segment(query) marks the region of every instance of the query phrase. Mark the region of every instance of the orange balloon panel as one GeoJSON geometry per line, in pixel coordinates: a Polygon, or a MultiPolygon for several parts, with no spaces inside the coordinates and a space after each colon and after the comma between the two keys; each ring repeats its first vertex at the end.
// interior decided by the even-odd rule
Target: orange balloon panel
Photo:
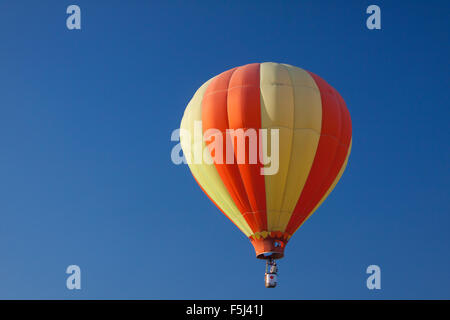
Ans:
{"type": "Polygon", "coordinates": [[[292,235],[320,205],[336,185],[346,166],[351,147],[352,132],[350,115],[342,98],[337,91],[317,75],[290,65],[274,63],[254,63],[228,70],[211,79],[199,88],[187,106],[181,124],[181,145],[195,180],[214,203],[253,243],[258,258],[281,258],[284,254],[284,248],[292,235]],[[231,128],[234,133],[243,133],[244,153],[240,152],[238,135],[229,134],[231,128]],[[267,135],[261,134],[261,129],[267,129],[267,135]]]}

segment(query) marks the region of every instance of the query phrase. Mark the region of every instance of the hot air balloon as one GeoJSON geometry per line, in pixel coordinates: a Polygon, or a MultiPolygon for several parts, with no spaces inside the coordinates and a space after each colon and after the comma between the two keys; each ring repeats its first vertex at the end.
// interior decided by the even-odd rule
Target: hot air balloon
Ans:
{"type": "Polygon", "coordinates": [[[346,167],[352,144],[351,116],[341,95],[320,77],[308,71],[286,64],[266,62],[245,65],[228,70],[205,82],[196,92],[187,106],[179,130],[189,134],[180,134],[180,141],[185,157],[192,159],[188,163],[192,174],[200,187],[215,205],[248,237],[254,248],[257,258],[267,260],[265,277],[266,287],[274,287],[276,283],[277,268],[275,260],[283,257],[286,246],[292,236],[317,209],[335,187],[346,167]],[[262,161],[250,161],[250,147],[245,150],[245,161],[238,161],[236,141],[228,136],[228,131],[237,130],[245,131],[263,129],[278,133],[277,147],[271,139],[260,134],[256,136],[257,153],[265,155],[265,161],[272,150],[278,152],[276,173],[264,174],[264,170],[271,165],[262,161]],[[224,145],[223,150],[215,144],[211,131],[223,133],[227,142],[231,139],[233,147],[231,153],[224,145]],[[197,129],[201,122],[201,130],[197,129]]]}

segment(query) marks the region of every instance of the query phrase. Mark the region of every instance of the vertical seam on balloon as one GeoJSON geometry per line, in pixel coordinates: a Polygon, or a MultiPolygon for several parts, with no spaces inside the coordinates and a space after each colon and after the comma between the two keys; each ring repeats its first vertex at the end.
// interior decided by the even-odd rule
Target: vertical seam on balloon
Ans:
{"type": "MultiPolygon", "coordinates": [[[[318,187],[313,194],[313,196],[311,196],[309,201],[305,202],[304,207],[306,211],[306,216],[300,219],[297,223],[300,225],[310,217],[310,213],[314,210],[314,206],[311,208],[309,208],[315,199],[318,194],[320,194],[321,190],[330,174],[332,168],[336,161],[338,154],[339,145],[338,145],[332,157],[333,159],[329,164],[326,175],[323,176],[323,178],[318,187]]],[[[338,101],[337,105],[339,108],[339,121],[338,119],[339,124],[339,128],[338,141],[341,141],[342,134],[343,130],[342,119],[343,118],[342,113],[342,107],[340,102],[337,98],[335,94],[333,88],[333,97],[338,101]]],[[[316,204],[319,203],[322,198],[320,198],[316,204]]],[[[328,189],[322,194],[325,195],[328,189]]],[[[330,188],[332,184],[331,182],[330,188]]]]}
{"type": "MultiPolygon", "coordinates": [[[[253,232],[257,232],[258,230],[262,231],[264,223],[261,223],[264,221],[260,221],[259,217],[255,214],[260,211],[257,210],[255,211],[251,204],[250,199],[249,200],[247,189],[243,179],[241,171],[238,164],[238,169],[239,177],[245,191],[244,197],[245,195],[247,200],[247,201],[252,211],[251,212],[243,213],[243,215],[248,214],[254,215],[253,216],[253,218],[256,224],[257,231],[252,229],[253,232]]],[[[233,76],[234,72],[233,73],[230,77],[230,80],[228,84],[227,91],[227,121],[228,129],[230,129],[229,115],[228,113],[229,109],[228,106],[229,96],[230,90],[229,85],[233,76]]],[[[236,71],[245,67],[249,65],[249,64],[243,66],[237,67],[235,71],[236,71]]],[[[245,118],[243,116],[243,109],[240,110],[241,114],[241,118],[245,118]]],[[[233,147],[233,153],[236,161],[236,156],[234,148],[233,147]]],[[[261,69],[260,66],[262,64],[258,63],[259,71],[259,73],[261,69]]],[[[267,219],[267,206],[266,208],[266,221],[267,219]]],[[[260,84],[258,86],[260,89],[260,84]]],[[[246,126],[241,126],[244,127],[246,126]]],[[[266,224],[267,226],[267,221],[266,224]]]]}
{"type": "MultiPolygon", "coordinates": [[[[299,224],[303,221],[301,212],[295,216],[295,210],[301,199],[310,178],[311,172],[313,171],[314,165],[317,159],[320,144],[322,137],[322,133],[324,126],[324,98],[322,94],[321,86],[314,77],[312,73],[306,70],[305,70],[311,77],[316,84],[318,88],[321,101],[321,107],[322,111],[321,116],[321,132],[315,154],[314,159],[303,188],[297,200],[297,203],[293,210],[293,214],[292,214],[288,223],[285,231],[287,232],[292,229],[297,230],[295,226],[299,224]],[[294,227],[290,227],[293,223],[294,227]]],[[[302,207],[307,209],[308,200],[302,207]]]]}
{"type": "MultiPolygon", "coordinates": [[[[246,234],[237,224],[234,220],[230,218],[228,214],[218,206],[214,200],[205,192],[205,193],[210,199],[219,209],[219,210],[223,212],[226,217],[230,220],[245,234],[246,234]]],[[[200,100],[200,106],[201,110],[200,110],[202,113],[203,105],[203,101],[207,89],[211,83],[212,82],[210,82],[205,89],[205,91],[202,96],[200,100]]],[[[250,229],[251,232],[251,229],[244,217],[242,222],[246,224],[248,228],[247,233],[250,229]]],[[[224,191],[228,193],[228,194],[232,201],[232,198],[228,190],[224,184],[224,191]]],[[[223,200],[223,198],[221,194],[220,193],[216,193],[217,196],[223,200]]],[[[202,186],[199,184],[202,190],[204,191],[202,186]]],[[[214,168],[217,172],[217,167],[216,169],[214,165],[214,168]]],[[[202,144],[206,146],[205,142],[202,144]]],[[[239,211],[238,207],[237,210],[239,211]]],[[[195,180],[195,175],[194,178],[195,180]]]]}
{"type": "MultiPolygon", "coordinates": [[[[228,108],[229,94],[230,84],[233,74],[240,68],[242,68],[242,66],[234,69],[231,74],[228,81],[226,92],[227,92],[226,99],[226,129],[230,129],[230,127],[228,115],[228,108]]],[[[240,204],[240,207],[244,208],[246,207],[243,202],[245,199],[248,204],[249,208],[251,208],[250,202],[248,198],[246,193],[242,194],[241,194],[234,188],[234,184],[231,184],[231,188],[233,188],[233,191],[240,204]],[[242,197],[246,197],[243,200],[242,197]]],[[[236,164],[236,168],[238,173],[239,181],[245,192],[245,186],[243,181],[241,175],[238,165],[237,166],[236,156],[233,147],[233,151],[234,163],[236,164]]],[[[240,212],[245,221],[245,215],[249,212],[240,212]]],[[[253,233],[256,232],[248,222],[247,223],[253,233]]],[[[228,170],[224,170],[227,175],[229,178],[228,170]]],[[[228,138],[226,133],[225,135],[225,140],[228,138]]],[[[253,217],[256,223],[256,218],[254,215],[253,217]]]]}
{"type": "Polygon", "coordinates": [[[321,116],[320,123],[321,121],[320,128],[320,132],[318,132],[319,137],[318,140],[315,151],[313,160],[309,169],[308,174],[305,180],[305,181],[296,201],[296,204],[291,211],[289,219],[284,229],[284,232],[287,232],[291,223],[292,222],[296,220],[297,216],[295,216],[295,210],[297,206],[297,205],[301,198],[309,179],[318,153],[320,140],[323,135],[322,136],[323,124],[323,114],[324,116],[323,105],[322,96],[319,85],[310,72],[306,70],[302,69],[305,73],[306,72],[311,79],[315,84],[319,95],[320,100],[321,116]]]}
{"type": "MultiPolygon", "coordinates": [[[[264,227],[264,222],[262,218],[258,215],[257,214],[259,211],[257,207],[253,208],[249,198],[247,189],[245,184],[243,181],[244,188],[246,192],[247,198],[250,206],[256,223],[257,223],[258,231],[260,231],[264,230],[263,225],[264,227]]],[[[241,108],[240,113],[241,111],[241,119],[244,119],[244,108],[241,108]]],[[[260,75],[261,66],[260,62],[259,64],[258,62],[258,72],[260,75]]],[[[240,168],[239,169],[239,174],[241,177],[242,182],[243,180],[242,174],[240,168]]],[[[258,91],[260,95],[260,80],[258,83],[258,91]]],[[[265,185],[264,188],[264,196],[266,199],[266,194],[265,185]]],[[[265,211],[266,219],[267,221],[267,206],[266,208],[266,213],[265,211]]],[[[259,146],[259,134],[257,137],[258,144],[259,146]]],[[[242,127],[248,127],[243,125],[245,124],[243,123],[242,123],[242,127]]],[[[259,106],[261,109],[261,102],[260,100],[260,106],[259,106]]],[[[245,67],[244,65],[243,67],[239,67],[241,68],[245,67]]],[[[246,144],[244,140],[244,145],[246,144]]],[[[258,130],[261,128],[257,128],[258,130]]],[[[266,224],[267,226],[267,222],[266,220],[266,224]]],[[[245,136],[244,139],[245,141],[245,136]]]]}
{"type": "MultiPolygon", "coordinates": [[[[235,202],[235,206],[237,206],[237,204],[240,204],[240,207],[244,207],[245,209],[245,205],[243,205],[242,200],[239,193],[233,187],[233,185],[229,186],[232,188],[231,189],[230,191],[226,185],[225,184],[225,188],[232,201],[235,202]],[[235,197],[231,196],[232,193],[235,197]],[[235,199],[236,199],[238,203],[236,203],[235,199]]],[[[249,227],[251,231],[250,233],[254,232],[250,225],[245,218],[243,214],[239,208],[237,208],[241,215],[243,219],[249,227]]],[[[228,170],[221,171],[223,172],[221,173],[225,174],[229,179],[230,177],[228,170]]],[[[205,90],[205,94],[202,98],[201,102],[201,106],[203,109],[203,99],[205,98],[207,90],[206,92],[205,90]]],[[[214,164],[215,168],[216,168],[217,172],[219,172],[217,169],[216,164],[214,164]]],[[[231,72],[233,73],[236,69],[235,69],[231,72]]]]}
{"type": "MultiPolygon", "coordinates": [[[[262,82],[262,72],[263,68],[262,67],[265,62],[259,64],[259,74],[260,78],[259,85],[260,105],[260,113],[261,129],[263,125],[263,118],[262,120],[263,114],[263,102],[261,80],[262,82]]],[[[267,176],[264,176],[265,193],[266,211],[266,223],[268,231],[269,229],[269,209],[270,211],[268,204],[269,199],[268,190],[266,187],[266,180],[267,176]]],[[[259,150],[258,151],[258,155],[259,155],[261,151],[264,153],[269,150],[259,150]]],[[[263,147],[258,142],[258,149],[263,147]]],[[[265,147],[267,148],[267,144],[265,147]]]]}
{"type": "Polygon", "coordinates": [[[313,209],[292,233],[293,235],[309,218],[320,206],[323,202],[333,190],[342,176],[344,172],[347,165],[351,150],[352,144],[352,139],[350,139],[350,142],[348,148],[347,146],[347,151],[345,159],[342,165],[338,174],[328,190],[326,191],[324,195],[313,209]]]}
{"type": "MultiPolygon", "coordinates": [[[[195,180],[202,190],[207,196],[225,216],[235,224],[244,234],[249,235],[253,232],[245,219],[240,220],[239,223],[236,222],[227,214],[225,209],[227,208],[234,214],[234,209],[231,208],[229,204],[225,201],[223,196],[220,192],[216,192],[215,195],[217,199],[221,200],[223,204],[226,208],[222,210],[212,198],[205,190],[199,182],[191,168],[190,169],[195,180]],[[238,225],[243,224],[240,226],[238,225]]],[[[203,167],[199,166],[196,171],[197,175],[201,178],[205,179],[206,174],[204,173],[203,167]]],[[[205,96],[206,90],[211,83],[211,82],[207,84],[207,85],[203,93],[199,102],[200,108],[201,110],[203,107],[203,100],[205,96]]],[[[185,118],[189,118],[188,121],[192,117],[191,113],[186,109],[181,122],[185,121],[185,118]]],[[[223,185],[224,192],[226,192],[230,198],[231,201],[234,202],[229,192],[225,185],[223,185]]],[[[236,206],[236,210],[240,213],[238,208],[236,206]]],[[[214,168],[218,174],[217,170],[214,165],[214,168]]],[[[215,77],[209,80],[212,81],[215,77]]],[[[203,147],[206,144],[203,142],[203,147]]],[[[189,142],[192,144],[192,141],[189,142]]],[[[202,110],[199,111],[202,112],[202,110]]]]}
{"type": "MultiPolygon", "coordinates": [[[[226,111],[227,115],[226,120],[226,129],[229,129],[228,110],[228,92],[231,79],[234,72],[238,70],[239,68],[240,67],[233,69],[230,76],[228,80],[226,92],[227,92],[226,99],[226,111]]],[[[231,184],[231,188],[233,188],[234,193],[239,202],[241,207],[245,207],[245,206],[241,198],[243,196],[235,189],[233,184],[231,184]]],[[[224,173],[232,180],[230,177],[228,170],[225,170],[224,173]]],[[[225,142],[226,144],[227,135],[225,130],[225,142]]],[[[242,216],[244,217],[245,212],[241,212],[242,216]]],[[[234,153],[234,149],[233,152],[234,160],[236,160],[234,153]]],[[[242,185],[243,185],[242,179],[240,178],[242,185]]],[[[248,198],[247,201],[248,203],[248,198]]]]}
{"type": "MultiPolygon", "coordinates": [[[[260,230],[268,229],[268,225],[267,202],[267,191],[265,187],[265,177],[263,182],[264,194],[264,209],[266,209],[262,212],[258,211],[259,215],[255,213],[255,217],[260,223],[261,221],[260,230]],[[265,217],[265,221],[264,222],[264,217],[261,217],[262,213],[265,217]]],[[[258,73],[257,73],[259,78],[257,84],[258,91],[259,107],[259,111],[260,115],[259,120],[259,128],[257,128],[257,151],[259,151],[260,143],[260,137],[259,133],[262,127],[261,110],[261,63],[258,63],[258,73]]],[[[261,176],[261,170],[263,167],[263,165],[261,165],[257,174],[261,176]]],[[[258,159],[257,162],[258,164],[258,159]]]]}
{"type": "MultiPolygon", "coordinates": [[[[292,160],[293,148],[294,141],[295,135],[295,130],[292,130],[292,136],[290,150],[289,160],[287,164],[287,170],[288,170],[285,182],[283,189],[282,202],[281,201],[280,213],[284,205],[286,198],[286,186],[289,173],[290,164],[292,160]]],[[[295,128],[295,123],[296,101],[295,88],[294,90],[293,80],[290,71],[286,66],[282,65],[279,65],[283,68],[288,72],[288,74],[292,88],[293,102],[293,122],[294,120],[293,128],[295,128]]],[[[278,216],[277,224],[276,225],[276,229],[278,229],[280,225],[281,213],[278,216]]]]}
{"type": "MultiPolygon", "coordinates": [[[[314,196],[311,197],[309,201],[305,203],[305,208],[309,208],[311,204],[315,199],[318,194],[320,194],[321,190],[330,174],[332,168],[336,161],[338,154],[339,145],[337,145],[336,149],[333,155],[333,159],[330,163],[326,174],[323,178],[319,186],[314,193],[314,196]]],[[[335,95],[333,91],[333,95],[338,102],[339,112],[338,111],[339,117],[339,121],[338,119],[339,127],[338,141],[341,141],[342,131],[343,133],[342,107],[339,100],[335,95]]],[[[307,210],[311,212],[314,208],[314,207],[310,209],[307,210]]],[[[308,216],[309,212],[307,212],[307,214],[305,218],[308,216]]],[[[319,203],[321,198],[316,202],[319,203]]],[[[326,194],[326,190],[324,194],[325,195],[326,194]]]]}

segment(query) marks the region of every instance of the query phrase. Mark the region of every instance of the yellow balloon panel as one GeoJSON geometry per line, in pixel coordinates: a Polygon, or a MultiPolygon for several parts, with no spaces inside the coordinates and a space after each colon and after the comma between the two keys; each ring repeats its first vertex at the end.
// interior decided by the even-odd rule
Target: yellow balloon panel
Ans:
{"type": "MultiPolygon", "coordinates": [[[[265,181],[268,227],[268,231],[285,231],[287,225],[306,181],[313,162],[320,135],[322,115],[320,93],[315,82],[309,74],[302,69],[288,65],[273,63],[261,63],[261,112],[262,128],[279,129],[279,171],[274,175],[265,175],[265,181]]],[[[269,145],[269,156],[273,148],[269,145]]]]}

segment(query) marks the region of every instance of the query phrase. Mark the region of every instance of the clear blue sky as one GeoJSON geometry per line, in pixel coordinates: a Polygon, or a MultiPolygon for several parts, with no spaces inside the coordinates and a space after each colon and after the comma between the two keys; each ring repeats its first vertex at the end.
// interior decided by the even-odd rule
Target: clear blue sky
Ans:
{"type": "Polygon", "coordinates": [[[0,298],[46,298],[251,299],[351,299],[450,298],[449,133],[449,1],[270,1],[163,1],[9,1],[0,3],[0,298]],[[353,149],[346,172],[331,196],[291,240],[280,263],[280,285],[275,291],[263,288],[263,262],[255,259],[251,243],[211,203],[196,184],[186,166],[175,166],[170,160],[172,130],[177,128],[188,100],[204,81],[233,66],[266,61],[289,63],[314,72],[332,84],[345,98],[353,120],[353,149]],[[67,291],[65,268],[72,263],[82,267],[82,291],[67,291]],[[66,27],[66,7],[72,3],[82,7],[82,31],[69,31],[66,27]],[[370,31],[365,27],[366,9],[371,3],[381,6],[382,30],[370,31]],[[367,290],[365,269],[372,263],[382,267],[381,291],[367,290]]]}

